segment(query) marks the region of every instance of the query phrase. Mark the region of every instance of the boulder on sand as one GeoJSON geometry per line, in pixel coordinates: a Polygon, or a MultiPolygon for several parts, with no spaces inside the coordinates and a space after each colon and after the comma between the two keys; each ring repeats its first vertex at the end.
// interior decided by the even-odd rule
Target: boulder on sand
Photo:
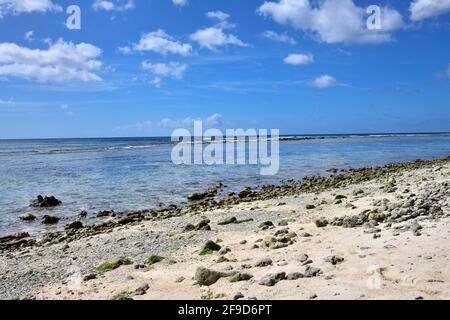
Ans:
{"type": "Polygon", "coordinates": [[[194,278],[200,286],[209,286],[217,282],[221,278],[229,276],[230,275],[220,272],[219,272],[202,267],[198,267],[196,271],[194,278]]]}

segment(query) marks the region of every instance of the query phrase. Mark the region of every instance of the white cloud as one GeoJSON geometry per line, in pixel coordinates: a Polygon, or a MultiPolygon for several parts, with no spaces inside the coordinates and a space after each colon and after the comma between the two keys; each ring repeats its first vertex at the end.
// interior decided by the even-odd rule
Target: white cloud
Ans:
{"type": "Polygon", "coordinates": [[[416,21],[440,15],[445,13],[450,12],[450,0],[414,0],[410,5],[411,16],[411,20],[416,21]]]}
{"type": "Polygon", "coordinates": [[[257,12],[265,17],[269,17],[279,24],[290,25],[311,35],[318,41],[329,43],[380,43],[392,40],[391,32],[396,29],[403,27],[403,20],[401,14],[394,10],[386,7],[382,8],[382,30],[368,30],[366,24],[368,16],[366,12],[366,8],[359,7],[354,4],[353,0],[325,0],[321,1],[299,0],[279,0],[277,1],[267,1],[258,8],[257,12]]]}
{"type": "Polygon", "coordinates": [[[60,5],[55,4],[50,0],[0,0],[0,18],[7,14],[11,14],[18,15],[22,13],[41,12],[46,12],[50,11],[57,12],[63,11],[60,5]]]}
{"type": "Polygon", "coordinates": [[[229,22],[228,20],[230,17],[230,15],[221,11],[216,11],[212,12],[208,12],[206,15],[207,17],[211,19],[218,20],[218,22],[215,26],[215,27],[223,29],[231,29],[236,27],[236,25],[229,22]]]}
{"type": "Polygon", "coordinates": [[[232,34],[226,34],[223,30],[235,28],[237,26],[229,22],[230,15],[221,11],[215,11],[213,12],[209,12],[205,15],[209,18],[219,21],[214,26],[201,29],[190,35],[190,39],[197,42],[202,48],[207,48],[213,51],[217,51],[218,47],[232,45],[244,47],[250,46],[248,44],[243,42],[236,36],[232,34]]]}
{"type": "Polygon", "coordinates": [[[190,36],[191,40],[198,42],[201,47],[209,49],[213,51],[216,51],[218,47],[230,45],[234,45],[244,47],[250,46],[249,45],[240,40],[237,36],[229,34],[224,33],[223,29],[216,27],[208,27],[210,28],[205,28],[197,31],[190,36]]]}
{"type": "Polygon", "coordinates": [[[7,107],[14,106],[15,104],[14,99],[10,98],[7,100],[1,99],[0,97],[0,107],[5,106],[3,107],[7,107]]]}
{"type": "Polygon", "coordinates": [[[184,74],[187,69],[187,65],[177,62],[161,63],[157,63],[153,64],[145,60],[142,64],[142,69],[151,71],[155,75],[161,77],[169,77],[177,80],[181,80],[183,78],[184,74]]]}
{"type": "Polygon", "coordinates": [[[217,113],[205,118],[198,118],[188,117],[184,119],[179,119],[165,118],[159,121],[151,121],[151,120],[139,122],[133,125],[130,125],[118,128],[116,129],[123,131],[143,131],[163,129],[170,130],[181,128],[192,129],[195,121],[203,121],[203,128],[220,128],[223,124],[223,115],[217,113]]]}
{"type": "Polygon", "coordinates": [[[314,62],[314,58],[312,54],[289,54],[284,60],[284,64],[299,65],[310,64],[314,62]]]}
{"type": "Polygon", "coordinates": [[[177,6],[183,6],[187,5],[189,1],[187,0],[172,0],[172,3],[177,6]]]}
{"type": "Polygon", "coordinates": [[[160,77],[156,77],[149,82],[150,84],[151,85],[157,88],[161,88],[162,84],[162,79],[160,77]]]}
{"type": "Polygon", "coordinates": [[[84,81],[82,82],[95,81],[100,81],[101,79],[95,72],[101,69],[103,63],[96,59],[101,55],[102,50],[90,44],[85,43],[75,44],[60,39],[55,44],[49,44],[49,48],[46,50],[25,48],[13,43],[0,43],[0,76],[20,78],[42,82],[84,81]]]}
{"type": "Polygon", "coordinates": [[[192,50],[192,46],[189,44],[184,44],[176,41],[162,29],[157,30],[143,35],[138,43],[133,44],[131,47],[122,47],[118,50],[125,54],[129,53],[132,51],[139,51],[141,52],[150,51],[164,55],[169,54],[178,54],[183,56],[187,56],[191,54],[192,50]]]}
{"type": "Polygon", "coordinates": [[[92,8],[96,11],[101,11],[99,10],[110,11],[125,11],[136,8],[135,7],[134,2],[134,0],[114,0],[110,1],[104,0],[97,0],[93,3],[92,8]]]}
{"type": "Polygon", "coordinates": [[[438,79],[450,79],[450,64],[447,68],[447,69],[436,72],[435,75],[438,79]]]}
{"type": "Polygon", "coordinates": [[[206,16],[212,19],[217,19],[221,21],[225,21],[225,20],[229,19],[230,15],[225,13],[221,11],[217,11],[213,12],[209,12],[205,15],[208,15],[206,16]]]}
{"type": "Polygon", "coordinates": [[[30,31],[26,32],[26,33],[24,37],[27,41],[33,41],[33,39],[34,31],[30,31]]]}
{"type": "Polygon", "coordinates": [[[62,104],[60,107],[62,111],[63,110],[65,115],[70,116],[75,116],[75,112],[74,112],[70,110],[70,106],[66,104],[62,104]]]}
{"type": "Polygon", "coordinates": [[[311,82],[311,85],[317,88],[324,89],[335,85],[337,82],[335,78],[329,75],[322,75],[311,82]]]}
{"type": "Polygon", "coordinates": [[[280,34],[270,30],[269,30],[262,33],[262,36],[268,39],[275,41],[292,44],[292,45],[296,44],[296,40],[284,33],[282,34],[280,34]]]}

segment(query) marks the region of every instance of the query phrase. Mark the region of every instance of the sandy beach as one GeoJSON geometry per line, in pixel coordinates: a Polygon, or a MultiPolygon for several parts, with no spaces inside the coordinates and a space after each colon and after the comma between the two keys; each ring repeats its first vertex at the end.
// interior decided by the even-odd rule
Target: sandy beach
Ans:
{"type": "MultiPolygon", "coordinates": [[[[341,175],[353,177],[350,182],[338,183],[339,187],[327,187],[328,182],[341,174],[337,172],[319,183],[321,188],[295,186],[279,188],[253,194],[248,190],[225,204],[210,200],[193,205],[188,209],[175,209],[178,214],[162,219],[141,219],[108,228],[82,228],[78,231],[66,230],[70,236],[58,234],[57,241],[28,240],[17,246],[4,247],[0,256],[0,299],[133,299],[137,300],[182,299],[402,299],[450,299],[450,162],[449,158],[390,170],[376,169],[382,172],[357,183],[358,170],[341,175]]],[[[209,193],[193,196],[209,199],[209,193]]],[[[106,225],[118,217],[107,217],[106,225]]]]}

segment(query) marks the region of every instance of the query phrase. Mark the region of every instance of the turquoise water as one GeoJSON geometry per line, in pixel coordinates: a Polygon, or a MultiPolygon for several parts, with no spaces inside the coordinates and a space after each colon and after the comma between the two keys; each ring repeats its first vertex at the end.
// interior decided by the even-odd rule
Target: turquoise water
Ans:
{"type": "Polygon", "coordinates": [[[246,186],[255,186],[267,183],[277,183],[284,179],[301,179],[304,175],[323,174],[331,167],[343,168],[380,165],[392,162],[443,157],[450,154],[450,134],[437,134],[433,135],[355,136],[315,137],[311,140],[293,140],[280,142],[280,170],[277,176],[261,177],[259,166],[246,166],[228,165],[208,166],[204,165],[180,166],[171,163],[172,143],[166,138],[27,140],[0,140],[0,235],[18,231],[43,232],[59,226],[43,227],[38,220],[30,224],[22,223],[18,217],[25,213],[32,213],[38,216],[49,214],[75,219],[82,207],[92,214],[100,210],[148,209],[162,204],[183,203],[187,194],[204,189],[219,182],[227,185],[227,191],[237,191],[246,186]],[[28,207],[30,201],[39,194],[55,196],[64,202],[60,207],[49,210],[39,210],[28,207]]]}

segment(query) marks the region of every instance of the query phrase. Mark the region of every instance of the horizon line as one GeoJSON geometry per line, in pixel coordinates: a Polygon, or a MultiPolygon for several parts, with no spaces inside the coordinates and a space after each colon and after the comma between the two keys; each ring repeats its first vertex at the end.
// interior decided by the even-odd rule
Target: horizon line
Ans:
{"type": "MultiPolygon", "coordinates": [[[[359,136],[382,135],[437,135],[450,134],[450,131],[438,131],[434,132],[384,132],[362,133],[343,133],[321,134],[300,134],[296,133],[288,134],[280,134],[280,137],[287,137],[291,136],[300,137],[322,137],[345,136],[359,136]]],[[[11,140],[9,141],[34,140],[78,140],[101,139],[140,139],[163,138],[171,138],[171,136],[163,135],[156,135],[154,136],[110,136],[88,137],[56,137],[34,138],[1,138],[0,136],[0,141],[4,141],[11,140]]]]}

